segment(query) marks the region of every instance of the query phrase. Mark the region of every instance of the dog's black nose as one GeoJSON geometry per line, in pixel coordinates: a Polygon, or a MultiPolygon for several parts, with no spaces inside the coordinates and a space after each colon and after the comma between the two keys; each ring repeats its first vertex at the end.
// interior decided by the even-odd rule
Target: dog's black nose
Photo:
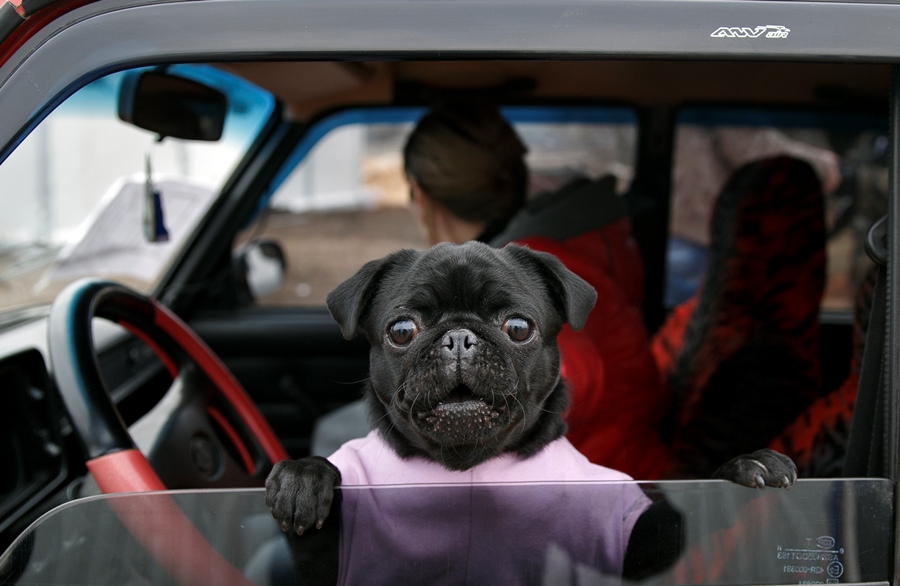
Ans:
{"type": "Polygon", "coordinates": [[[456,357],[463,358],[472,354],[478,342],[478,339],[473,332],[467,329],[449,330],[442,339],[442,346],[445,352],[449,353],[456,357]]]}

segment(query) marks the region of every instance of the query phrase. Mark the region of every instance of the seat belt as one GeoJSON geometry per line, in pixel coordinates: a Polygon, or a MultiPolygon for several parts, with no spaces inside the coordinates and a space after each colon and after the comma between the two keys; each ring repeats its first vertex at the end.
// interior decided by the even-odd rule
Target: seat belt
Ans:
{"type": "Polygon", "coordinates": [[[885,450],[886,408],[886,387],[884,379],[884,370],[886,323],[886,313],[887,249],[885,228],[887,215],[873,224],[868,231],[865,244],[867,254],[877,265],[877,274],[860,373],[859,383],[849,436],[843,472],[843,477],[887,477],[890,469],[885,450]]]}

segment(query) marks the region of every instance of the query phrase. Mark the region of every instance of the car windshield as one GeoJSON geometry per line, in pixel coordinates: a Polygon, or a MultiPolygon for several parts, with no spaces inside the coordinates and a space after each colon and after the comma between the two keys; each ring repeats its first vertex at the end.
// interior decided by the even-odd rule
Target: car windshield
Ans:
{"type": "MultiPolygon", "coordinates": [[[[285,536],[267,511],[262,489],[167,492],[93,497],[71,502],[42,517],[0,557],[0,584],[239,584],[295,583],[294,562],[308,556],[307,573],[333,561],[342,583],[488,583],[589,584],[617,582],[636,494],[640,503],[667,502],[683,519],[679,543],[653,544],[677,553],[670,565],[641,579],[647,584],[777,584],[886,582],[890,578],[892,507],[892,483],[887,480],[802,480],[789,491],[748,489],[720,481],[692,481],[656,483],[574,483],[343,487],[338,500],[340,538],[331,552],[317,544],[315,530],[300,539],[285,536]]],[[[648,543],[665,533],[650,529],[648,543]]]]}
{"type": "Polygon", "coordinates": [[[210,66],[172,66],[169,73],[195,79],[224,92],[228,100],[228,111],[222,138],[215,142],[198,142],[166,138],[160,142],[155,134],[119,120],[117,98],[125,73],[110,74],[82,88],[42,121],[0,166],[0,313],[24,306],[49,303],[68,282],[84,276],[108,276],[122,281],[143,292],[151,291],[203,216],[240,159],[273,110],[274,100],[268,93],[236,77],[210,66]],[[144,192],[149,169],[153,186],[161,195],[162,228],[148,237],[143,228],[146,219],[144,192]]]}

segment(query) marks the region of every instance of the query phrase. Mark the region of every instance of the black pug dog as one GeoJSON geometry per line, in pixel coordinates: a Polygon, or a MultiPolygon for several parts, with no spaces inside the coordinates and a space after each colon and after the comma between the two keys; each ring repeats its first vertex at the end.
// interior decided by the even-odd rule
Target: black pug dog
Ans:
{"type": "MultiPolygon", "coordinates": [[[[412,462],[424,458],[449,470],[466,471],[507,453],[525,461],[565,435],[566,386],[560,375],[560,356],[555,337],[566,322],[576,330],[583,326],[596,300],[596,291],[553,256],[514,245],[498,249],[472,241],[464,245],[440,244],[424,252],[404,250],[366,264],[358,273],[337,287],[327,298],[327,306],[348,340],[361,328],[370,343],[370,379],[365,397],[377,431],[402,460],[412,462]]],[[[310,457],[276,464],[266,482],[266,503],[283,530],[301,535],[326,523],[342,472],[325,458],[310,457]]],[[[727,462],[716,475],[750,487],[789,487],[796,479],[796,469],[788,457],[766,450],[727,462]]],[[[636,523],[631,538],[644,527],[658,533],[660,525],[675,533],[679,531],[678,513],[661,502],[650,507],[636,523]]],[[[677,545],[668,555],[629,547],[624,572],[638,574],[677,555],[677,545]]],[[[644,543],[659,543],[658,537],[644,543]]]]}

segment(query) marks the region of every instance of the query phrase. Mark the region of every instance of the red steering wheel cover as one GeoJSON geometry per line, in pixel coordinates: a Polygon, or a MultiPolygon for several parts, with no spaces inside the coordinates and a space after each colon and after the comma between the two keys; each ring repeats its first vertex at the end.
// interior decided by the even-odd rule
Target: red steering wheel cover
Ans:
{"type": "MultiPolygon", "coordinates": [[[[213,547],[173,500],[163,494],[150,501],[129,499],[108,501],[110,506],[135,538],[179,583],[194,586],[206,586],[214,575],[217,583],[239,586],[251,586],[251,582],[213,547]],[[191,555],[185,555],[185,549],[189,549],[191,555]],[[168,534],[173,539],[165,539],[168,534]]],[[[88,468],[95,478],[104,494],[158,491],[166,489],[142,453],[135,449],[128,449],[95,458],[87,463],[88,468]]]]}
{"type": "MultiPolygon", "coordinates": [[[[165,490],[165,486],[144,455],[135,446],[103,384],[96,364],[90,323],[93,316],[102,317],[119,323],[148,343],[173,375],[177,375],[179,361],[186,353],[217,387],[245,424],[266,455],[273,463],[288,457],[276,436],[240,385],[205,344],[176,317],[156,302],[113,282],[84,280],[70,285],[58,296],[48,320],[48,347],[61,395],[87,455],[87,466],[103,493],[144,492],[165,490]]],[[[249,581],[218,552],[165,493],[157,499],[111,499],[110,505],[131,533],[155,559],[181,584],[201,586],[209,583],[249,585],[249,581]],[[166,539],[167,534],[178,539],[166,539]]]]}
{"type": "Polygon", "coordinates": [[[86,463],[88,469],[92,474],[100,489],[104,494],[142,492],[165,490],[166,488],[143,454],[136,449],[129,449],[109,454],[90,460],[86,463]]]}
{"type": "Polygon", "coordinates": [[[103,384],[93,351],[90,319],[96,316],[118,323],[149,344],[174,377],[183,361],[192,360],[220,392],[267,459],[274,464],[289,457],[274,432],[239,383],[208,347],[180,319],[154,300],[113,282],[86,279],[70,285],[60,293],[50,312],[48,338],[51,361],[64,403],[85,450],[88,465],[104,492],[157,490],[165,488],[144,457],[137,450],[103,384]]]}
{"type": "Polygon", "coordinates": [[[206,374],[238,414],[265,453],[270,462],[275,463],[290,458],[273,430],[240,384],[207,345],[174,314],[154,300],[150,300],[154,308],[154,323],[172,338],[206,374]]]}

